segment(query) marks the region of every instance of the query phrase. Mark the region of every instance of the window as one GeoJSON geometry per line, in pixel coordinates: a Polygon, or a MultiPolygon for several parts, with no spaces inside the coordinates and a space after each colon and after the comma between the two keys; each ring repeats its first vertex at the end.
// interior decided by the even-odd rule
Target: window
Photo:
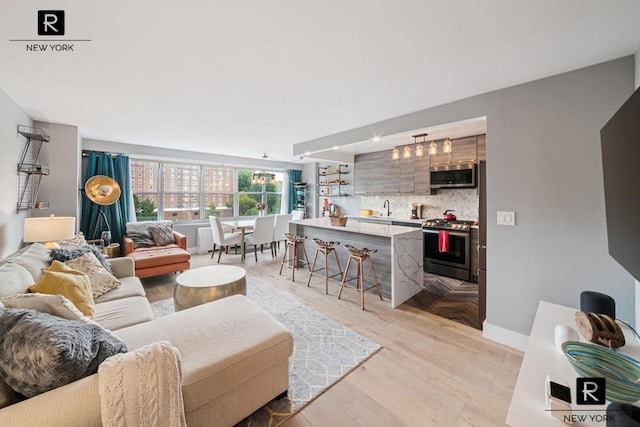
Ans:
{"type": "Polygon", "coordinates": [[[135,160],[131,159],[130,164],[132,175],[135,170],[141,171],[143,178],[138,180],[137,191],[132,179],[132,190],[134,201],[134,205],[137,221],[150,220],[156,220],[158,215],[158,184],[157,173],[154,178],[153,171],[158,169],[160,163],[151,161],[135,160]]]}
{"type": "Polygon", "coordinates": [[[205,201],[205,209],[204,218],[211,216],[215,216],[224,218],[235,217],[234,208],[235,196],[233,192],[233,183],[232,178],[234,169],[222,166],[208,166],[203,166],[205,180],[203,186],[205,201]],[[218,184],[218,175],[225,172],[229,177],[226,188],[221,188],[218,184]]]}
{"type": "Polygon", "coordinates": [[[282,185],[284,177],[284,173],[270,172],[264,172],[274,174],[275,178],[274,183],[267,179],[264,184],[254,183],[252,181],[253,174],[258,172],[251,170],[246,170],[240,169],[238,175],[239,216],[251,216],[258,215],[259,212],[256,206],[259,203],[267,203],[266,214],[273,214],[280,213],[282,194],[282,185]]]}
{"type": "Polygon", "coordinates": [[[183,164],[158,161],[138,160],[131,159],[131,176],[141,171],[142,175],[139,183],[131,181],[137,220],[145,220],[166,219],[176,221],[205,220],[210,216],[225,218],[258,215],[256,203],[267,203],[266,214],[280,213],[282,200],[282,185],[285,175],[281,172],[272,172],[275,176],[275,184],[269,181],[264,184],[251,184],[251,178],[255,171],[248,169],[238,169],[226,166],[183,164]]]}

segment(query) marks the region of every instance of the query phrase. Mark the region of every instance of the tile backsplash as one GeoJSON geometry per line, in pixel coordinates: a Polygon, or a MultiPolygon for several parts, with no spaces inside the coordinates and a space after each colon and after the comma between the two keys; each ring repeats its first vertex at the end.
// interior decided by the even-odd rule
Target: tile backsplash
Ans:
{"type": "Polygon", "coordinates": [[[420,203],[423,205],[422,210],[422,218],[426,219],[435,218],[442,218],[444,210],[453,209],[458,219],[465,220],[478,220],[479,201],[477,189],[474,188],[470,189],[454,189],[438,190],[438,195],[415,195],[393,196],[388,195],[366,196],[362,196],[360,202],[361,209],[374,209],[374,215],[378,215],[382,212],[386,216],[386,209],[382,206],[387,198],[390,202],[391,217],[400,218],[409,218],[411,214],[411,207],[412,203],[420,203]]]}

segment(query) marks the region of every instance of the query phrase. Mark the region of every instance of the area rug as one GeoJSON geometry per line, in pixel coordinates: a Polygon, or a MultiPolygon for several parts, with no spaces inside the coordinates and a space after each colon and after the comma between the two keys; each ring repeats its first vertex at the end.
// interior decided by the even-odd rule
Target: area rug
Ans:
{"type": "MultiPolygon", "coordinates": [[[[247,284],[247,296],[284,325],[293,334],[294,348],[290,361],[288,398],[274,400],[237,425],[242,426],[275,426],[289,417],[379,350],[379,345],[299,302],[291,295],[279,291],[272,286],[250,279],[247,284]]],[[[157,316],[167,315],[174,311],[172,298],[152,303],[157,316]]]]}

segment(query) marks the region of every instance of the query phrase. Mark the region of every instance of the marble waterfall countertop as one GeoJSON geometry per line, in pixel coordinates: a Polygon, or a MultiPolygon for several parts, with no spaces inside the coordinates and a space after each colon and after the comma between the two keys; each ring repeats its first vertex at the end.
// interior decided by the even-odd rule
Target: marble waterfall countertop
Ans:
{"type": "MultiPolygon", "coordinates": [[[[307,252],[311,253],[318,246],[311,240],[315,237],[325,240],[341,241],[344,246],[347,242],[358,247],[367,247],[379,251],[371,256],[384,295],[391,298],[391,305],[395,308],[422,290],[424,281],[423,262],[423,233],[421,228],[377,223],[361,222],[354,219],[349,219],[344,227],[331,225],[330,218],[314,218],[290,221],[289,226],[290,233],[303,234],[308,237],[305,241],[307,252]]],[[[348,251],[341,246],[336,252],[341,261],[342,266],[346,266],[348,251]]],[[[364,272],[368,287],[372,284],[368,265],[364,272]]],[[[331,274],[339,273],[330,257],[329,269],[331,274]]],[[[349,277],[356,274],[352,271],[349,277]]]]}
{"type": "Polygon", "coordinates": [[[289,222],[293,224],[297,224],[305,226],[323,228],[335,230],[376,236],[389,237],[400,236],[404,234],[415,232],[417,230],[415,227],[401,226],[354,221],[348,220],[345,226],[335,226],[331,225],[330,218],[310,218],[312,219],[294,220],[289,222]]]}

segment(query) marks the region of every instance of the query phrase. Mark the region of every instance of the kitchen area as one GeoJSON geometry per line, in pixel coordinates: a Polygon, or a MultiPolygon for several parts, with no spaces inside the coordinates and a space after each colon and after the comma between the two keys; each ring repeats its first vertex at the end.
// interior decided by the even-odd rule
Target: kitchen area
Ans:
{"type": "Polygon", "coordinates": [[[486,274],[486,219],[486,133],[436,139],[431,140],[426,132],[411,135],[413,142],[378,151],[355,153],[353,163],[320,162],[316,164],[316,203],[306,215],[313,218],[335,216],[348,217],[346,228],[363,224],[375,224],[422,230],[422,241],[419,249],[422,253],[421,289],[416,289],[409,298],[401,302],[481,330],[485,314],[486,274]],[[327,180],[326,169],[338,175],[327,180]]]}

